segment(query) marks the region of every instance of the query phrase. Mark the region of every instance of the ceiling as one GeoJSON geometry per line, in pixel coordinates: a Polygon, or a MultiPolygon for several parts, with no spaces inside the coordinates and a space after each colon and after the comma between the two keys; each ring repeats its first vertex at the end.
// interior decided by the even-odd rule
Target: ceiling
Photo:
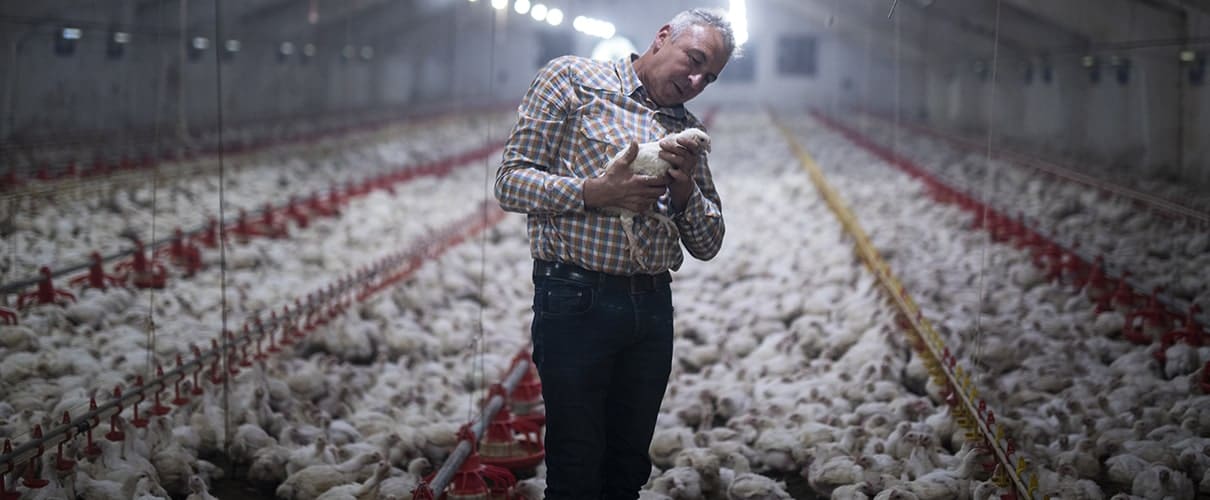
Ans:
{"type": "MultiPolygon", "coordinates": [[[[839,36],[887,47],[897,45],[913,58],[979,56],[998,48],[1003,57],[1028,58],[1040,53],[1060,51],[1087,51],[1101,44],[1144,39],[1192,37],[1210,37],[1210,22],[1197,22],[1210,19],[1210,2],[1195,0],[748,0],[748,11],[771,8],[802,18],[806,23],[835,31],[839,36]],[[1189,33],[1191,27],[1205,26],[1204,33],[1189,33]]],[[[50,29],[67,18],[94,27],[131,26],[132,31],[180,32],[182,26],[190,33],[238,36],[243,39],[312,40],[381,40],[405,33],[410,28],[467,6],[467,0],[127,0],[85,3],[67,0],[28,2],[11,0],[0,2],[0,18],[11,24],[25,25],[29,29],[50,29]]],[[[645,0],[563,0],[565,11],[620,15],[645,12],[653,5],[645,0]]],[[[702,5],[724,5],[726,0],[700,1],[677,0],[659,3],[681,8],[702,5]]]]}

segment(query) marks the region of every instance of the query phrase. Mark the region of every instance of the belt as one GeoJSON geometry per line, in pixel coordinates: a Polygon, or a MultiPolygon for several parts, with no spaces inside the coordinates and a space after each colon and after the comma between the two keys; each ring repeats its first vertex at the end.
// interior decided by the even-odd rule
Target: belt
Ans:
{"type": "Polygon", "coordinates": [[[570,264],[540,260],[535,260],[533,274],[534,278],[543,277],[559,278],[591,285],[599,285],[605,288],[626,291],[633,293],[650,292],[661,286],[671,282],[671,276],[669,270],[656,274],[637,274],[629,276],[609,274],[590,270],[570,264]]]}

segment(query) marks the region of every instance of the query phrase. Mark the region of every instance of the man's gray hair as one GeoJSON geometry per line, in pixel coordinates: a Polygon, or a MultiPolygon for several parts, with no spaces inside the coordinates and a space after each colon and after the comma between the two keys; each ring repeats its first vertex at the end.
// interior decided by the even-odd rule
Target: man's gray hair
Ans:
{"type": "Polygon", "coordinates": [[[670,33],[670,39],[674,39],[691,26],[709,26],[717,29],[723,38],[724,47],[729,59],[735,59],[742,56],[742,49],[736,46],[734,34],[727,12],[720,8],[695,8],[680,12],[669,21],[670,33]]]}

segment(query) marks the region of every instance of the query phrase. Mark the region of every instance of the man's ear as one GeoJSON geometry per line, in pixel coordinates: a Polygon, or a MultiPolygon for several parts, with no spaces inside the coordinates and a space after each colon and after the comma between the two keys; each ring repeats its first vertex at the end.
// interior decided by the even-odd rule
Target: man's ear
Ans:
{"type": "Polygon", "coordinates": [[[652,43],[653,52],[658,51],[670,39],[671,33],[671,26],[665,23],[657,32],[657,34],[652,43]]]}

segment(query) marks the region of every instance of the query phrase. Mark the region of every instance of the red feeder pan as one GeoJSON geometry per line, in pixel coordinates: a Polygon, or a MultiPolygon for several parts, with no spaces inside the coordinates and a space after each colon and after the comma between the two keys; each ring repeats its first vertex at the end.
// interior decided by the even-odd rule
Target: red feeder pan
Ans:
{"type": "Polygon", "coordinates": [[[528,368],[520,381],[510,395],[509,402],[512,408],[516,410],[516,415],[528,415],[538,406],[542,403],[542,388],[540,379],[530,354],[525,351],[521,351],[514,357],[512,366],[519,362],[527,363],[528,368]]]}
{"type": "MultiPolygon", "coordinates": [[[[517,480],[508,469],[492,465],[482,463],[480,456],[474,445],[475,441],[473,433],[468,426],[463,426],[458,435],[460,440],[465,440],[472,443],[472,450],[453,477],[443,497],[449,500],[510,500],[517,480]]],[[[430,483],[435,476],[435,472],[425,477],[425,483],[430,483]]]]}
{"type": "Polygon", "coordinates": [[[56,289],[53,284],[52,273],[48,267],[44,266],[39,269],[43,279],[39,282],[35,291],[27,293],[20,294],[18,298],[18,309],[24,308],[31,303],[26,301],[32,298],[32,303],[43,304],[62,303],[60,299],[70,299],[71,303],[75,301],[75,297],[72,293],[62,290],[56,289]]]}
{"type": "Polygon", "coordinates": [[[135,248],[130,261],[121,263],[116,267],[130,278],[133,285],[140,288],[148,288],[161,289],[165,287],[167,274],[162,264],[154,260],[149,261],[144,253],[145,247],[141,241],[135,240],[135,248]]]}
{"type": "Polygon", "coordinates": [[[71,279],[69,283],[73,285],[82,285],[93,288],[104,290],[110,285],[120,285],[123,281],[118,277],[104,273],[103,260],[100,254],[94,251],[90,256],[92,263],[90,264],[88,274],[71,279]]]}
{"type": "MultiPolygon", "coordinates": [[[[531,420],[514,418],[507,407],[502,407],[487,427],[480,450],[482,462],[516,471],[529,470],[541,463],[544,457],[544,447],[540,435],[540,426],[531,420]]],[[[495,384],[490,391],[490,395],[504,395],[504,388],[499,384],[495,384]]]]}

